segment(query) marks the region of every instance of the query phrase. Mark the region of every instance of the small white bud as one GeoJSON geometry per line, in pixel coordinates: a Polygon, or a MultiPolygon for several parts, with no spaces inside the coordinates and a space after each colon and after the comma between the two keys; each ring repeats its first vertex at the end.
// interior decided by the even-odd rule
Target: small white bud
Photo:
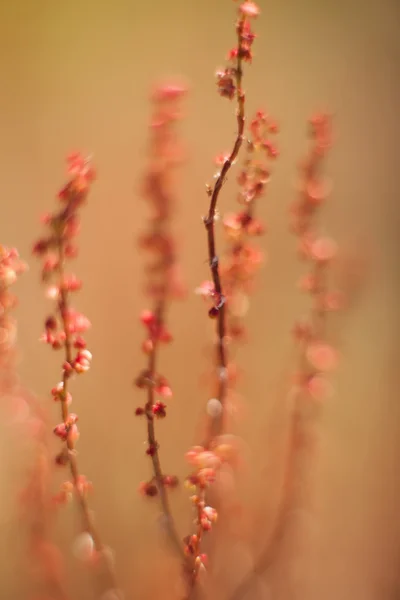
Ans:
{"type": "Polygon", "coordinates": [[[217,399],[215,398],[211,398],[207,403],[207,414],[213,418],[215,418],[219,416],[222,412],[222,406],[221,402],[217,399]]]}
{"type": "Polygon", "coordinates": [[[73,555],[80,560],[86,560],[90,559],[93,554],[94,548],[94,542],[92,536],[88,532],[84,532],[77,536],[74,542],[73,547],[73,555]]]}

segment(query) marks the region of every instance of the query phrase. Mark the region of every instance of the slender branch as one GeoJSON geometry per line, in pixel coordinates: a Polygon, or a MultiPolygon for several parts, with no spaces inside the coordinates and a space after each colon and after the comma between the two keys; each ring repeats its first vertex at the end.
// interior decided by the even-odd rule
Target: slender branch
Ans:
{"type": "Polygon", "coordinates": [[[236,98],[237,133],[232,149],[224,161],[213,188],[207,186],[207,192],[210,198],[210,203],[208,213],[204,220],[207,233],[208,259],[212,280],[208,294],[213,300],[214,304],[209,311],[209,316],[216,320],[216,330],[217,336],[215,361],[218,379],[216,396],[212,400],[218,409],[210,412],[204,441],[202,446],[195,447],[187,453],[187,460],[196,467],[196,471],[186,479],[195,493],[191,498],[196,510],[196,532],[186,538],[186,551],[192,559],[192,584],[187,598],[191,597],[200,573],[205,567],[206,555],[201,552],[205,532],[210,530],[217,517],[217,511],[211,506],[206,505],[210,495],[207,491],[215,480],[217,470],[223,461],[223,457],[218,455],[215,441],[223,430],[226,400],[228,389],[228,358],[226,344],[227,323],[226,300],[223,287],[219,259],[216,248],[215,221],[220,193],[230,169],[237,157],[242,146],[245,122],[245,95],[242,85],[244,61],[251,62],[252,56],[251,47],[255,36],[251,29],[249,19],[258,15],[259,9],[254,2],[243,2],[239,7],[239,15],[236,27],[237,37],[236,46],[228,53],[231,64],[222,71],[217,71],[217,83],[220,95],[231,99],[236,98]]]}
{"type": "MultiPolygon", "coordinates": [[[[56,313],[46,319],[45,330],[42,339],[55,350],[64,349],[64,360],[62,368],[62,380],[52,391],[53,399],[59,401],[62,421],[54,430],[55,435],[66,445],[56,458],[57,465],[68,466],[71,476],[72,482],[66,482],[55,499],[60,503],[65,502],[72,486],[80,511],[83,533],[88,535],[89,544],[94,550],[93,558],[103,563],[102,579],[98,582],[101,590],[112,590],[117,596],[118,592],[116,577],[113,565],[99,534],[86,496],[91,486],[84,476],[80,474],[75,443],[79,435],[76,423],[78,419],[77,415],[70,412],[69,407],[72,397],[69,389],[72,376],[89,370],[92,355],[86,348],[86,342],[80,334],[86,330],[90,324],[86,317],[72,309],[69,302],[70,293],[79,290],[82,284],[75,275],[66,273],[66,261],[77,255],[77,248],[72,241],[79,231],[80,223],[78,209],[85,201],[95,175],[89,159],[84,159],[79,153],[68,156],[70,180],[58,195],[63,208],[54,214],[45,215],[43,222],[49,226],[50,232],[48,236],[39,240],[34,247],[34,253],[44,258],[42,277],[44,282],[54,281],[48,290],[49,297],[57,300],[56,313]]],[[[93,555],[88,545],[88,556],[93,555]]]]}
{"type": "MultiPolygon", "coordinates": [[[[227,387],[226,369],[228,365],[227,352],[225,343],[226,315],[225,298],[223,294],[218,255],[216,251],[215,228],[215,218],[219,195],[227,175],[239,152],[242,145],[245,121],[245,95],[242,88],[243,68],[243,55],[241,51],[244,26],[247,18],[242,13],[237,26],[237,58],[234,72],[235,78],[237,109],[237,134],[233,147],[229,156],[225,161],[212,191],[209,210],[205,222],[207,232],[208,252],[208,257],[217,303],[216,307],[217,325],[217,363],[219,370],[219,384],[217,397],[223,408],[225,400],[227,387]]],[[[209,447],[213,439],[221,432],[223,425],[223,411],[222,411],[210,421],[210,426],[207,436],[205,447],[209,447]]]]}
{"type": "MultiPolygon", "coordinates": [[[[87,531],[92,537],[96,550],[101,553],[104,551],[104,547],[94,523],[87,499],[80,485],[80,477],[75,446],[75,442],[72,436],[68,435],[66,441],[66,445],[68,449],[68,463],[72,477],[75,491],[81,510],[83,525],[83,529],[87,531]]],[[[65,359],[66,363],[71,365],[73,362],[71,336],[67,317],[68,311],[68,294],[61,284],[60,289],[60,298],[58,308],[60,317],[62,321],[62,328],[65,335],[65,359]]],[[[70,413],[68,405],[69,383],[72,372],[67,369],[63,369],[62,388],[63,392],[60,397],[61,415],[64,423],[68,428],[70,421],[70,413]]],[[[58,251],[59,263],[58,272],[60,282],[65,278],[65,259],[62,239],[58,239],[58,251]]]]}
{"type": "MultiPolygon", "coordinates": [[[[171,510],[168,496],[165,486],[165,478],[163,474],[158,446],[155,433],[154,416],[152,410],[155,403],[155,399],[154,386],[148,386],[147,399],[145,408],[147,423],[147,427],[148,447],[155,449],[151,454],[151,459],[161,505],[165,518],[165,526],[172,544],[185,563],[187,562],[187,558],[184,552],[182,541],[177,531],[171,510]]],[[[158,340],[155,339],[153,349],[149,355],[148,362],[148,375],[149,379],[154,380],[157,372],[157,358],[158,340]]],[[[163,316],[165,312],[165,302],[164,299],[159,302],[155,312],[157,322],[162,326],[164,325],[163,316]]]]}
{"type": "Polygon", "coordinates": [[[148,355],[146,369],[141,372],[136,380],[136,387],[147,389],[147,399],[145,405],[136,409],[136,416],[145,416],[147,431],[147,455],[151,458],[153,475],[150,481],[141,484],[140,489],[147,496],[158,495],[165,522],[164,524],[169,540],[182,561],[184,575],[187,579],[188,559],[184,551],[184,545],[177,531],[171,510],[166,487],[175,487],[178,482],[176,477],[164,474],[161,463],[159,445],[156,436],[155,420],[166,417],[166,402],[173,393],[166,378],[159,373],[158,360],[160,345],[171,341],[172,337],[167,327],[166,314],[169,302],[173,298],[179,298],[182,293],[182,285],[179,277],[176,244],[170,229],[170,225],[174,204],[171,183],[173,173],[180,160],[180,149],[175,133],[175,125],[179,114],[180,100],[187,90],[175,85],[163,85],[156,88],[152,98],[154,107],[151,122],[150,160],[146,174],[143,195],[150,202],[153,213],[151,216],[148,229],[141,239],[141,247],[153,254],[153,259],[146,267],[146,293],[152,301],[152,309],[143,311],[141,319],[147,330],[147,337],[142,346],[144,353],[148,355]]]}

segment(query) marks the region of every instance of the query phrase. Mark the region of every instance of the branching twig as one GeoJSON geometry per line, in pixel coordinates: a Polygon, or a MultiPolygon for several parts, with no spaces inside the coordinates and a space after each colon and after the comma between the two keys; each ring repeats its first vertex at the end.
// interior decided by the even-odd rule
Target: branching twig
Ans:
{"type": "Polygon", "coordinates": [[[63,207],[57,213],[45,215],[43,221],[50,230],[48,236],[40,239],[34,246],[34,253],[43,257],[42,279],[46,284],[51,283],[47,290],[47,296],[57,302],[55,312],[46,319],[45,330],[42,339],[56,350],[63,349],[64,355],[61,381],[52,391],[53,398],[60,403],[62,421],[53,431],[64,443],[64,447],[57,457],[56,462],[61,465],[68,465],[71,475],[72,482],[66,482],[56,498],[58,502],[65,502],[73,490],[80,508],[82,532],[86,545],[85,555],[104,564],[104,581],[100,586],[103,591],[111,589],[118,593],[114,568],[111,560],[97,530],[87,497],[92,486],[79,471],[75,445],[79,435],[76,423],[78,419],[77,415],[70,412],[69,407],[72,397],[70,393],[70,383],[72,376],[89,370],[92,355],[86,348],[86,343],[81,334],[85,332],[90,324],[87,318],[70,307],[70,294],[81,288],[81,281],[73,274],[66,274],[66,262],[77,255],[77,248],[73,240],[80,229],[80,220],[78,210],[84,203],[95,175],[89,159],[84,159],[78,154],[73,154],[68,159],[70,180],[58,195],[63,207]]]}

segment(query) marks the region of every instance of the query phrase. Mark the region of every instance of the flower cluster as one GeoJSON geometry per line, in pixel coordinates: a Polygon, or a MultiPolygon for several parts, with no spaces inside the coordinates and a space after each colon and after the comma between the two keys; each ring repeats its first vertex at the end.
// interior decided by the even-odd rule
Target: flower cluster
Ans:
{"type": "Polygon", "coordinates": [[[186,92],[185,88],[175,85],[164,85],[156,88],[152,96],[153,108],[150,126],[150,135],[149,160],[143,187],[143,196],[150,206],[151,212],[147,231],[140,237],[140,247],[146,251],[150,258],[145,267],[146,281],[145,292],[152,304],[151,308],[143,311],[139,317],[145,330],[145,338],[142,345],[142,351],[147,357],[147,363],[135,380],[135,387],[146,391],[146,400],[143,405],[136,408],[135,414],[146,418],[147,432],[147,444],[146,453],[152,461],[152,478],[140,484],[139,491],[149,497],[159,496],[162,509],[166,520],[169,537],[179,553],[183,555],[183,548],[172,519],[166,488],[174,488],[179,484],[175,475],[165,475],[162,470],[159,454],[159,445],[156,439],[155,420],[166,417],[167,403],[172,397],[172,390],[167,378],[158,371],[158,352],[160,344],[169,344],[172,340],[172,335],[167,326],[166,317],[169,301],[181,298],[185,292],[181,278],[177,258],[176,242],[171,226],[172,218],[175,212],[175,200],[174,175],[183,155],[176,130],[176,125],[181,115],[181,102],[186,92]]]}
{"type": "Polygon", "coordinates": [[[60,381],[51,391],[51,397],[59,404],[62,420],[52,431],[64,445],[55,458],[55,463],[61,467],[69,466],[71,480],[65,481],[53,499],[54,505],[64,504],[70,500],[75,493],[81,512],[82,534],[91,539],[92,552],[89,557],[94,560],[101,557],[104,559],[106,589],[116,589],[115,576],[112,563],[106,557],[105,550],[94,524],[93,517],[88,504],[87,497],[92,488],[91,483],[79,471],[75,446],[79,436],[78,425],[78,416],[70,411],[72,396],[69,390],[69,385],[72,378],[89,370],[92,358],[83,336],[90,326],[90,322],[85,315],[73,308],[70,303],[71,295],[82,288],[82,282],[72,273],[65,272],[69,261],[77,256],[78,251],[76,239],[80,229],[80,218],[79,211],[85,203],[92,184],[95,178],[95,172],[90,159],[75,153],[67,157],[69,180],[57,196],[62,207],[53,213],[48,213],[41,219],[48,232],[34,244],[33,253],[42,259],[42,280],[46,287],[46,296],[54,301],[54,310],[47,316],[41,340],[57,351],[64,351],[60,381]]]}
{"type": "Polygon", "coordinates": [[[223,223],[228,243],[228,249],[224,258],[221,262],[221,275],[227,306],[227,334],[231,340],[241,340],[245,334],[241,319],[246,314],[249,304],[249,295],[253,291],[255,276],[263,260],[262,252],[251,240],[256,237],[262,235],[265,231],[265,226],[255,215],[256,204],[265,194],[271,176],[269,162],[277,157],[279,151],[269,137],[278,131],[277,123],[262,111],[258,111],[250,124],[250,136],[247,142],[247,155],[237,179],[239,187],[238,201],[241,209],[234,213],[226,214],[223,219],[223,223]]]}
{"type": "Polygon", "coordinates": [[[330,391],[330,386],[326,376],[336,367],[338,360],[338,353],[327,340],[326,323],[327,312],[339,310],[343,304],[342,294],[336,290],[330,290],[328,286],[329,268],[337,253],[337,245],[333,239],[319,234],[317,223],[317,215],[328,194],[329,188],[321,173],[321,164],[332,144],[331,121],[326,114],[317,114],[310,120],[312,144],[309,154],[300,166],[300,193],[298,199],[291,208],[292,230],[298,239],[298,254],[310,267],[309,272],[300,279],[300,288],[311,296],[312,304],[309,319],[296,323],[293,334],[301,346],[301,366],[296,376],[296,386],[305,392],[308,397],[318,400],[326,398],[330,391]]]}
{"type": "Polygon", "coordinates": [[[10,291],[10,287],[17,281],[19,275],[26,271],[27,266],[19,257],[18,251],[14,248],[10,249],[0,245],[0,367],[3,372],[4,378],[9,372],[9,362],[14,360],[12,351],[16,335],[16,324],[11,312],[16,307],[17,301],[17,297],[10,291]]]}
{"type": "MultiPolygon", "coordinates": [[[[263,234],[266,227],[255,214],[257,202],[265,195],[271,172],[269,163],[277,158],[278,152],[271,138],[279,130],[276,122],[262,111],[258,111],[250,123],[246,155],[240,172],[237,178],[239,188],[238,201],[240,208],[237,212],[226,214],[222,219],[227,241],[227,248],[220,264],[220,273],[226,308],[226,331],[225,340],[229,342],[230,360],[226,370],[227,386],[227,400],[233,409],[235,403],[234,388],[239,372],[237,367],[232,360],[232,343],[244,341],[246,334],[243,319],[249,307],[249,296],[254,289],[255,277],[262,263],[263,255],[260,249],[253,243],[253,239],[263,234]]],[[[210,312],[217,311],[218,298],[212,281],[204,281],[195,291],[211,304],[210,312]]],[[[212,398],[207,405],[207,414],[212,419],[218,417],[222,411],[221,404],[217,398],[212,398]]],[[[215,158],[218,165],[225,160],[223,154],[215,158]]],[[[212,394],[218,393],[212,388],[212,394]]]]}
{"type": "Polygon", "coordinates": [[[237,25],[238,44],[228,52],[228,58],[229,64],[223,69],[219,69],[216,74],[218,90],[221,96],[232,100],[240,87],[241,70],[242,61],[251,63],[253,58],[252,51],[252,47],[255,37],[251,27],[251,19],[257,17],[260,11],[257,5],[253,2],[246,1],[240,4],[239,9],[239,17],[237,25]]]}
{"type": "Polygon", "coordinates": [[[206,492],[215,481],[219,469],[223,463],[231,462],[234,454],[234,447],[225,441],[223,435],[215,439],[209,450],[201,446],[194,446],[186,454],[187,461],[194,470],[187,478],[185,484],[192,493],[191,500],[194,506],[196,515],[196,532],[184,538],[185,552],[192,562],[192,576],[194,582],[207,565],[207,555],[201,550],[204,533],[211,530],[218,517],[218,512],[214,507],[207,505],[206,492]]]}
{"type": "Polygon", "coordinates": [[[82,288],[82,282],[72,273],[65,273],[66,263],[77,255],[77,248],[75,240],[80,228],[79,208],[84,204],[95,174],[89,159],[85,159],[79,154],[73,154],[68,157],[68,173],[70,180],[61,190],[58,195],[62,208],[53,214],[47,214],[41,219],[48,229],[48,234],[37,241],[32,251],[42,259],[42,280],[46,286],[46,296],[55,301],[54,311],[45,320],[44,331],[40,339],[56,350],[64,350],[65,358],[62,367],[62,379],[51,391],[52,398],[60,403],[63,421],[54,428],[54,434],[66,443],[66,447],[56,459],[58,464],[66,464],[79,436],[77,425],[78,416],[68,411],[72,398],[68,388],[68,382],[73,374],[81,374],[89,369],[92,358],[83,335],[91,325],[87,317],[70,306],[70,295],[82,288]]]}

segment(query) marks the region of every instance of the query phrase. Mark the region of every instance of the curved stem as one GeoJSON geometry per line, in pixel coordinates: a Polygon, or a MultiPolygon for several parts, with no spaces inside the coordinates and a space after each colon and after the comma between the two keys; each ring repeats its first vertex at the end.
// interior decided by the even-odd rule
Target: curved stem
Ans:
{"type": "MultiPolygon", "coordinates": [[[[237,59],[235,71],[237,110],[237,135],[231,153],[225,161],[211,194],[210,206],[205,222],[207,232],[208,250],[208,259],[215,291],[219,300],[217,322],[217,333],[218,337],[217,348],[217,363],[220,370],[219,376],[218,399],[223,407],[227,388],[226,370],[227,366],[227,354],[225,344],[226,318],[225,304],[219,268],[219,260],[216,251],[215,228],[215,217],[219,195],[227,175],[239,152],[243,142],[243,138],[245,119],[245,95],[242,89],[242,79],[243,75],[241,47],[245,17],[241,16],[237,26],[237,36],[238,40],[237,53],[237,59]]],[[[205,447],[209,446],[215,436],[221,432],[223,424],[223,410],[219,415],[212,419],[208,433],[205,447]]]]}

